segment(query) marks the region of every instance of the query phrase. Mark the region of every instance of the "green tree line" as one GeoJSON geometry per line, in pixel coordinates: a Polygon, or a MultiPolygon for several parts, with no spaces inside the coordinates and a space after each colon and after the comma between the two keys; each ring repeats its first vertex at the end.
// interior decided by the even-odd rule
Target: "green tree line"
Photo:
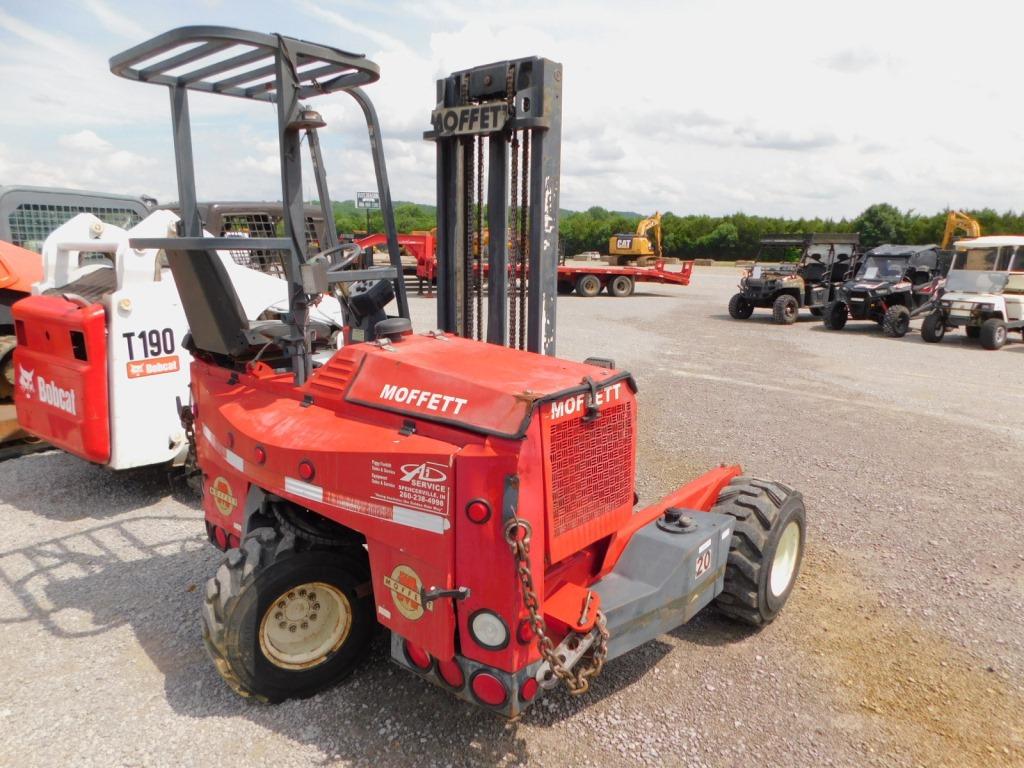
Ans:
{"type": "MultiPolygon", "coordinates": [[[[730,260],[752,256],[762,236],[774,234],[821,232],[860,232],[862,245],[869,248],[884,243],[916,244],[937,243],[941,241],[948,211],[925,214],[883,203],[869,207],[853,219],[793,218],[756,216],[739,213],[723,216],[663,214],[662,237],[665,255],[674,257],[730,260]]],[[[609,238],[616,234],[633,232],[642,217],[638,214],[609,211],[599,206],[582,211],[561,211],[560,233],[564,253],[570,256],[586,251],[607,252],[609,238]]],[[[1024,234],[1024,212],[1007,211],[1002,213],[990,208],[965,211],[980,222],[983,234],[1024,234]]],[[[396,201],[395,214],[398,231],[428,230],[436,226],[436,209],[432,206],[396,201]]],[[[339,233],[367,232],[366,212],[356,209],[354,200],[334,203],[335,220],[339,233]]],[[[370,232],[384,231],[379,210],[370,214],[370,232]]]]}

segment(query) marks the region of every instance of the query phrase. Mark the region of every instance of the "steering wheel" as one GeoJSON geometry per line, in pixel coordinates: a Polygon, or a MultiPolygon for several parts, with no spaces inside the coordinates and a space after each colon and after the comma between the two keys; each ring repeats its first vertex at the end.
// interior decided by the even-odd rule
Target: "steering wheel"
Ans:
{"type": "Polygon", "coordinates": [[[310,261],[327,261],[334,269],[343,269],[348,267],[354,263],[362,254],[362,250],[360,246],[354,243],[345,243],[327,249],[320,252],[311,257],[310,261]],[[343,254],[338,261],[333,258],[336,253],[343,254]]]}

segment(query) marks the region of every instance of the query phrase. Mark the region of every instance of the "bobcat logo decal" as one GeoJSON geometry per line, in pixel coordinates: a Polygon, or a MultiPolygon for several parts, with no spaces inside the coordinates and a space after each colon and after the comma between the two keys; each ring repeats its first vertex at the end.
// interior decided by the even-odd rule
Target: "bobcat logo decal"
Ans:
{"type": "Polygon", "coordinates": [[[28,370],[21,366],[19,366],[19,384],[22,389],[23,393],[26,398],[31,398],[35,392],[34,377],[34,370],[28,370]]]}

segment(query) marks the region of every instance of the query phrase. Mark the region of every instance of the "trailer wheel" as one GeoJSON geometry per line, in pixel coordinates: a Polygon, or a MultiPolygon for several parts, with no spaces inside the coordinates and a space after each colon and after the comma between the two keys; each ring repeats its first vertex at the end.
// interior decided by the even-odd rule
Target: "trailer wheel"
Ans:
{"type": "Polygon", "coordinates": [[[612,296],[619,297],[629,297],[634,291],[634,282],[631,277],[624,275],[620,275],[613,278],[608,287],[608,291],[612,296]]]}
{"type": "Polygon", "coordinates": [[[775,299],[773,306],[773,318],[775,323],[782,324],[792,324],[796,322],[799,314],[799,305],[796,298],[788,294],[784,294],[775,299]]]}
{"type": "Polygon", "coordinates": [[[886,336],[897,338],[901,338],[906,335],[909,330],[910,324],[910,313],[906,306],[900,305],[893,305],[888,308],[884,315],[882,323],[882,329],[886,336]]]}
{"type": "Polygon", "coordinates": [[[268,702],[308,697],[348,676],[365,654],[375,626],[374,604],[369,586],[369,567],[364,551],[344,553],[305,546],[289,533],[282,534],[271,528],[258,528],[246,536],[238,549],[229,550],[213,578],[207,581],[202,616],[203,642],[220,675],[238,694],[268,702]]]}
{"type": "Polygon", "coordinates": [[[578,295],[586,297],[593,297],[599,294],[602,286],[599,278],[595,275],[590,274],[586,274],[581,276],[577,279],[575,287],[578,295]]]}
{"type": "Polygon", "coordinates": [[[735,520],[724,581],[724,590],[715,599],[716,608],[726,616],[753,626],[761,626],[772,621],[786,603],[798,575],[804,551],[806,516],[802,495],[783,484],[738,476],[721,493],[712,511],[732,516],[735,520]]]}
{"type": "Polygon", "coordinates": [[[1006,343],[1007,337],[1007,330],[1005,322],[998,318],[989,318],[980,326],[980,341],[983,348],[990,350],[998,350],[1006,343]]]}
{"type": "Polygon", "coordinates": [[[922,324],[921,335],[923,340],[930,343],[937,343],[941,341],[945,334],[945,318],[941,312],[933,312],[926,317],[922,324]]]}
{"type": "Polygon", "coordinates": [[[825,309],[823,317],[823,321],[825,328],[832,330],[840,330],[845,327],[848,317],[848,310],[846,304],[841,301],[829,302],[825,309]]]}
{"type": "Polygon", "coordinates": [[[729,300],[728,310],[731,317],[735,319],[747,319],[751,317],[754,307],[741,293],[737,293],[729,300]]]}

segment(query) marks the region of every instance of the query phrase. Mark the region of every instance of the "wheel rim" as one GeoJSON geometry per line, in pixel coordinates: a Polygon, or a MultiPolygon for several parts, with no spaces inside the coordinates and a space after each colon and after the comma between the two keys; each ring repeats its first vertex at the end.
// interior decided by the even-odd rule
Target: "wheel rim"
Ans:
{"type": "Polygon", "coordinates": [[[777,546],[772,563],[769,581],[769,588],[773,596],[777,598],[783,595],[792,583],[800,550],[800,531],[799,524],[794,520],[789,523],[784,530],[777,546]]]}
{"type": "Polygon", "coordinates": [[[791,318],[796,316],[798,309],[796,305],[792,303],[788,303],[785,308],[785,314],[787,318],[791,318]]]}
{"type": "Polygon", "coordinates": [[[260,628],[260,644],[265,657],[276,666],[287,669],[306,669],[322,663],[346,641],[352,626],[352,608],[345,594],[334,586],[321,582],[311,582],[297,586],[280,595],[265,611],[260,628]]]}
{"type": "Polygon", "coordinates": [[[1001,344],[1005,342],[1006,336],[1006,329],[1002,326],[996,327],[995,338],[997,344],[1001,344]]]}

